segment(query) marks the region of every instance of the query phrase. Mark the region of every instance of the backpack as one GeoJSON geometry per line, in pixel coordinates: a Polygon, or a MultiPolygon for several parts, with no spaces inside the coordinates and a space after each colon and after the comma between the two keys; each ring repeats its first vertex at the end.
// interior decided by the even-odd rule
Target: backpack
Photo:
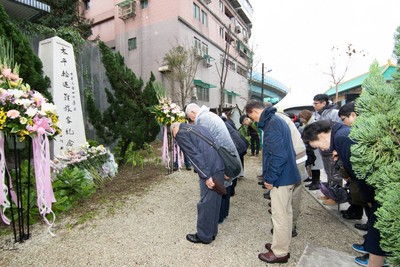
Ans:
{"type": "Polygon", "coordinates": [[[320,185],[320,189],[323,194],[328,197],[332,199],[337,203],[340,204],[348,202],[349,194],[349,193],[348,189],[341,187],[343,186],[337,185],[335,184],[331,185],[327,183],[321,183],[320,185]]]}

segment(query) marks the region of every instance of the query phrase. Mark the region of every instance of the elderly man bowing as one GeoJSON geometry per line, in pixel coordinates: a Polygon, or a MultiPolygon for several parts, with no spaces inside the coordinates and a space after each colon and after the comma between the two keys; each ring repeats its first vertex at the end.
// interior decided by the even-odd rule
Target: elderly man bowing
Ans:
{"type": "Polygon", "coordinates": [[[213,190],[217,183],[223,186],[224,180],[224,163],[215,149],[198,135],[199,134],[215,142],[213,137],[208,129],[199,125],[191,125],[184,123],[176,123],[171,124],[171,133],[184,153],[187,157],[198,174],[200,179],[200,199],[197,205],[198,212],[197,223],[197,233],[193,234],[187,234],[186,239],[191,242],[196,243],[209,244],[214,240],[218,233],[218,224],[221,201],[221,195],[213,190]]]}
{"type": "MultiPolygon", "coordinates": [[[[209,108],[205,106],[199,107],[196,103],[191,103],[186,106],[185,112],[187,117],[197,125],[203,126],[207,128],[215,139],[216,144],[225,148],[236,156],[238,166],[242,167],[237,149],[223,120],[219,116],[212,112],[211,112],[209,108]]],[[[221,204],[221,208],[219,222],[223,222],[229,214],[230,204],[230,198],[232,190],[233,180],[238,178],[236,177],[226,177],[224,184],[228,193],[223,197],[221,204]]],[[[241,174],[243,171],[241,169],[241,174]]]]}
{"type": "Polygon", "coordinates": [[[251,100],[246,104],[245,109],[248,116],[254,121],[258,122],[258,127],[264,131],[262,155],[263,177],[265,187],[271,190],[271,217],[274,229],[273,233],[272,242],[265,245],[268,252],[259,254],[259,259],[269,263],[283,263],[287,262],[290,256],[289,251],[292,229],[292,201],[294,185],[300,182],[300,177],[296,163],[296,155],[293,146],[289,127],[284,120],[275,115],[276,109],[272,107],[265,108],[264,102],[256,100],[251,100]]]}

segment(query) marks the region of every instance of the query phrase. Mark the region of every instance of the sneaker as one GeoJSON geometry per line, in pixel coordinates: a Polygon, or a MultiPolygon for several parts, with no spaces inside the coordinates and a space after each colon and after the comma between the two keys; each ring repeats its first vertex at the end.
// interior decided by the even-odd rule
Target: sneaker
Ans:
{"type": "Polygon", "coordinates": [[[367,253],[368,253],[364,248],[363,244],[353,244],[352,247],[355,251],[366,254],[367,253]]]}
{"type": "MultiPolygon", "coordinates": [[[[359,265],[364,266],[368,266],[369,258],[369,254],[364,254],[363,256],[357,257],[355,259],[355,263],[357,263],[359,265]]],[[[385,259],[384,265],[383,263],[382,267],[387,267],[389,266],[386,261],[385,259]]]]}
{"type": "Polygon", "coordinates": [[[369,256],[368,252],[367,254],[362,255],[364,256],[355,257],[355,263],[362,266],[367,266],[368,264],[369,256]]]}

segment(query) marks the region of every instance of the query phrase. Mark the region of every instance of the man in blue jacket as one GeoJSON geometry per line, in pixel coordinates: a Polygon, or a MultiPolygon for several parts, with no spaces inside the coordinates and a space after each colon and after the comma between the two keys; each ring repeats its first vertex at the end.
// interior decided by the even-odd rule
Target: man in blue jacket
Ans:
{"type": "Polygon", "coordinates": [[[272,107],[265,108],[264,102],[256,100],[251,100],[246,104],[245,109],[248,116],[254,121],[258,122],[258,127],[262,129],[264,133],[263,140],[262,158],[263,168],[263,178],[265,187],[271,190],[271,217],[274,230],[272,239],[272,243],[267,243],[265,246],[268,252],[259,254],[259,259],[269,263],[283,263],[287,262],[290,256],[289,252],[292,230],[292,219],[293,215],[292,208],[292,200],[294,185],[300,182],[301,179],[296,164],[296,155],[293,146],[289,126],[280,118],[276,114],[276,108],[272,107]]]}
{"type": "Polygon", "coordinates": [[[215,140],[209,130],[202,126],[176,122],[171,125],[171,132],[176,141],[184,153],[188,158],[195,170],[198,174],[200,179],[200,199],[197,205],[198,214],[197,221],[197,233],[193,234],[187,234],[186,239],[191,242],[196,243],[209,244],[214,240],[218,233],[218,224],[221,202],[221,196],[216,191],[212,190],[217,182],[222,186],[224,182],[224,174],[225,166],[217,151],[210,145],[200,137],[193,132],[196,131],[202,135],[215,142],[215,140]]]}

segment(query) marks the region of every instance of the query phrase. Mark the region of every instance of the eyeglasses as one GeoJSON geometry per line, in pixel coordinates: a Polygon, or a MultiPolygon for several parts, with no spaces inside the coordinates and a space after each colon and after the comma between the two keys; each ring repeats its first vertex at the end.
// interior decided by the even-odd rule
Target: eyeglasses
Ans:
{"type": "Polygon", "coordinates": [[[340,117],[340,118],[342,122],[346,120],[347,116],[343,116],[345,117],[340,117]]]}

